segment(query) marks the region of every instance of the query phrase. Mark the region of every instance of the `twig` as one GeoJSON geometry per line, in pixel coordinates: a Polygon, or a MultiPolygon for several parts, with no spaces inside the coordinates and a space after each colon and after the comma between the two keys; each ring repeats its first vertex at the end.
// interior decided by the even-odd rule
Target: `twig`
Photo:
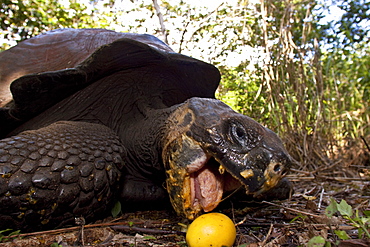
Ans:
{"type": "Polygon", "coordinates": [[[209,22],[209,18],[215,13],[217,13],[218,9],[223,5],[224,5],[224,2],[222,2],[219,6],[215,8],[216,9],[210,12],[204,17],[202,22],[201,22],[196,26],[199,26],[199,28],[198,28],[194,31],[189,39],[190,40],[192,40],[194,36],[198,31],[202,29],[203,22],[204,23],[205,23],[209,22]]]}
{"type": "Polygon", "coordinates": [[[244,224],[244,223],[247,219],[247,216],[245,216],[242,220],[237,223],[235,223],[235,226],[238,226],[244,224]]]}
{"type": "Polygon", "coordinates": [[[288,236],[291,234],[287,233],[289,234],[281,234],[275,238],[274,238],[268,243],[263,246],[268,247],[282,246],[287,242],[288,236]]]}
{"type": "MultiPolygon", "coordinates": [[[[307,175],[310,175],[311,173],[312,172],[308,171],[299,170],[291,168],[290,171],[293,172],[299,173],[303,173],[307,175]]],[[[289,176],[290,176],[290,174],[286,175],[289,176]]]]}
{"type": "Polygon", "coordinates": [[[316,169],[315,173],[319,173],[324,171],[326,170],[330,171],[343,161],[341,160],[339,160],[330,165],[329,164],[326,166],[322,166],[316,169]]]}
{"type": "Polygon", "coordinates": [[[352,177],[337,177],[319,176],[307,176],[303,177],[295,176],[286,176],[288,177],[290,181],[294,181],[309,180],[321,179],[328,180],[332,180],[341,182],[356,181],[367,181],[368,179],[352,177]]]}
{"type": "Polygon", "coordinates": [[[366,204],[370,203],[369,202],[369,199],[366,200],[362,202],[357,206],[353,209],[358,210],[366,204]]]}
{"type": "Polygon", "coordinates": [[[360,137],[363,141],[369,152],[370,152],[370,148],[368,144],[363,136],[360,136],[360,137]]]}
{"type": "MultiPolygon", "coordinates": [[[[8,236],[13,238],[20,237],[25,237],[37,235],[48,234],[56,234],[64,232],[74,231],[79,229],[82,227],[78,226],[73,227],[59,229],[51,230],[35,232],[28,233],[24,233],[16,235],[8,236]]],[[[87,225],[86,227],[88,227],[87,225]]]]}
{"type": "Polygon", "coordinates": [[[322,208],[321,207],[322,199],[323,201],[324,188],[322,188],[322,192],[321,190],[318,206],[318,209],[322,208]]]}
{"type": "Polygon", "coordinates": [[[181,36],[179,47],[178,53],[181,53],[182,51],[182,46],[184,42],[185,38],[185,34],[187,31],[188,26],[191,22],[192,21],[188,21],[184,27],[184,29],[181,36]]]}
{"type": "Polygon", "coordinates": [[[150,234],[170,234],[185,235],[185,233],[180,231],[165,230],[148,228],[136,227],[129,226],[123,225],[115,225],[117,226],[112,226],[110,227],[114,230],[128,232],[138,232],[150,234]]]}
{"type": "MultiPolygon", "coordinates": [[[[81,226],[76,226],[72,227],[64,228],[59,229],[43,231],[27,233],[24,233],[16,235],[8,236],[13,238],[20,237],[24,237],[37,235],[48,234],[57,234],[65,232],[73,231],[81,229],[81,226]]],[[[85,229],[89,228],[104,227],[108,227],[121,225],[125,224],[121,222],[116,222],[114,223],[110,222],[108,223],[91,224],[83,226],[85,229]]]]}
{"type": "Polygon", "coordinates": [[[319,217],[321,216],[317,215],[303,211],[295,209],[294,209],[280,205],[270,202],[266,201],[261,201],[264,203],[275,206],[280,207],[284,209],[298,213],[299,213],[310,216],[315,217],[319,217]]]}
{"type": "Polygon", "coordinates": [[[268,232],[265,238],[261,244],[261,246],[265,246],[266,243],[271,234],[273,228],[273,224],[270,224],[270,227],[268,232]]]}
{"type": "Polygon", "coordinates": [[[259,242],[261,242],[261,239],[252,232],[250,232],[250,236],[251,235],[259,242]]]}
{"type": "Polygon", "coordinates": [[[314,187],[309,190],[306,190],[305,188],[304,193],[306,195],[310,195],[316,191],[317,187],[318,186],[312,186],[314,187]]]}
{"type": "MultiPolygon", "coordinates": [[[[280,223],[274,223],[274,227],[281,228],[292,228],[296,229],[300,226],[306,229],[307,225],[302,225],[302,223],[288,223],[284,224],[280,223]]],[[[271,226],[271,223],[243,223],[238,226],[242,227],[266,227],[271,226]]],[[[329,226],[326,224],[319,223],[315,224],[316,223],[310,223],[310,225],[317,229],[329,229],[329,226]]],[[[356,229],[356,227],[347,225],[340,225],[335,227],[337,228],[335,229],[342,230],[351,230],[356,229]]]]}
{"type": "Polygon", "coordinates": [[[75,223],[81,227],[77,241],[80,241],[82,244],[82,246],[86,245],[84,243],[84,233],[85,219],[83,217],[79,217],[75,219],[75,223]]]}
{"type": "Polygon", "coordinates": [[[236,193],[241,189],[243,188],[242,184],[241,186],[237,188],[232,192],[226,196],[227,197],[222,198],[221,202],[226,200],[236,193]]]}
{"type": "Polygon", "coordinates": [[[81,240],[82,246],[85,246],[85,241],[84,238],[85,240],[84,231],[84,225],[81,225],[81,240]]]}
{"type": "Polygon", "coordinates": [[[153,5],[156,11],[156,13],[159,19],[161,29],[160,30],[161,32],[165,43],[168,44],[168,37],[164,22],[163,16],[160,10],[160,7],[157,1],[158,0],[151,0],[153,1],[153,5]]]}

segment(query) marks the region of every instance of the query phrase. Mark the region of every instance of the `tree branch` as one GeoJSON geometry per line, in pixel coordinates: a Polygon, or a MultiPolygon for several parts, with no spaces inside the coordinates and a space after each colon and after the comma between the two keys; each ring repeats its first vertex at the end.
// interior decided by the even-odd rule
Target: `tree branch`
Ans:
{"type": "Polygon", "coordinates": [[[168,40],[167,37],[168,35],[165,27],[164,22],[163,16],[160,10],[160,7],[157,1],[158,0],[153,0],[153,4],[160,22],[161,30],[160,30],[161,32],[165,43],[168,44],[168,40]]]}

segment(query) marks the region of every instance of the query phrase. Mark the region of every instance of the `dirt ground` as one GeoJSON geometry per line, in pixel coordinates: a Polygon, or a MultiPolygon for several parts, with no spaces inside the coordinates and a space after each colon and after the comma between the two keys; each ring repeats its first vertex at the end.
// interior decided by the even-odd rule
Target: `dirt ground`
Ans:
{"type": "MultiPolygon", "coordinates": [[[[352,226],[346,221],[338,217],[329,218],[325,216],[325,209],[330,203],[330,198],[335,198],[337,202],[344,198],[353,208],[361,211],[370,210],[370,181],[359,178],[341,181],[336,180],[314,181],[307,177],[300,179],[292,177],[296,190],[292,198],[288,201],[256,204],[243,208],[226,208],[218,211],[225,213],[233,219],[237,226],[237,238],[234,246],[307,246],[308,240],[315,236],[322,236],[333,244],[338,240],[333,230],[338,229],[345,230],[353,239],[352,241],[342,242],[340,246],[369,246],[370,242],[357,239],[357,228],[352,226]]],[[[177,217],[169,208],[169,210],[145,211],[126,213],[117,219],[106,222],[45,232],[24,234],[6,242],[1,243],[0,246],[141,246],[186,246],[185,237],[186,226],[189,222],[177,217]]]]}
{"type": "MultiPolygon", "coordinates": [[[[354,246],[370,246],[369,238],[363,237],[359,239],[359,227],[337,214],[331,217],[325,216],[325,210],[331,202],[331,198],[335,199],[338,203],[343,199],[352,207],[353,211],[359,210],[358,219],[366,219],[370,221],[370,215],[366,218],[362,213],[370,210],[370,166],[358,166],[358,167],[334,169],[321,170],[315,173],[302,171],[293,169],[288,177],[294,184],[295,192],[290,200],[282,201],[252,203],[246,202],[236,205],[231,202],[225,202],[223,206],[216,210],[229,216],[235,223],[237,227],[237,236],[234,246],[242,247],[269,246],[324,246],[324,243],[309,243],[310,239],[316,236],[321,236],[331,246],[349,247],[354,246]],[[337,233],[338,230],[346,232],[350,238],[346,240],[341,240],[337,233]]],[[[158,210],[127,212],[114,219],[108,219],[92,224],[49,231],[23,234],[8,238],[3,237],[0,246],[49,246],[53,247],[68,246],[187,246],[185,240],[186,227],[190,222],[180,218],[169,208],[162,210],[158,210]]]]}

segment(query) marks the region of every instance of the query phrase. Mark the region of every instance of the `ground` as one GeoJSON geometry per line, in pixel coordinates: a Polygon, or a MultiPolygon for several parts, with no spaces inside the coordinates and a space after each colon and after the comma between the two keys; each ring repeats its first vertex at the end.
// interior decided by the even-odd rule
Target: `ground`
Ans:
{"type": "MultiPolygon", "coordinates": [[[[369,230],[370,215],[362,214],[370,212],[370,172],[367,160],[367,166],[338,166],[309,172],[293,169],[288,177],[294,184],[295,192],[290,200],[256,203],[243,202],[242,206],[227,202],[218,211],[228,215],[235,223],[237,227],[237,238],[234,246],[242,247],[269,246],[323,246],[326,240],[326,246],[370,246],[370,241],[359,224],[363,224],[369,230]],[[351,210],[355,213],[350,217],[353,222],[347,219],[338,212],[329,218],[326,214],[333,199],[339,204],[343,198],[350,205],[339,209],[340,212],[351,210]],[[359,214],[355,215],[357,209],[359,214]],[[350,237],[346,240],[340,239],[350,237]]],[[[127,212],[114,219],[109,219],[93,224],[56,230],[18,235],[14,237],[6,238],[0,234],[0,246],[144,246],[186,246],[185,237],[186,226],[191,222],[180,218],[170,209],[158,210],[127,212]]],[[[340,206],[347,205],[343,202],[340,206]]]]}

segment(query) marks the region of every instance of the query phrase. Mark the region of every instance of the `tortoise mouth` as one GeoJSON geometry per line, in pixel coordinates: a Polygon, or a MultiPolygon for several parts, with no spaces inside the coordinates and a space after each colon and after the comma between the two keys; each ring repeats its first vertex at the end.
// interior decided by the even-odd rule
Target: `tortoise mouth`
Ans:
{"type": "Polygon", "coordinates": [[[224,193],[240,188],[243,185],[237,179],[233,178],[231,174],[227,172],[221,164],[213,157],[209,156],[206,161],[202,163],[198,162],[196,165],[192,164],[190,169],[188,170],[190,183],[188,183],[189,189],[185,189],[190,191],[189,199],[192,208],[195,209],[199,208],[205,212],[209,212],[216,208],[222,200],[224,193]]]}
{"type": "Polygon", "coordinates": [[[167,144],[163,151],[163,160],[165,165],[167,176],[166,182],[168,191],[173,208],[181,215],[185,215],[188,219],[193,219],[203,211],[206,212],[212,211],[221,202],[225,191],[229,191],[241,187],[242,183],[235,178],[225,170],[221,162],[218,162],[216,157],[214,157],[202,148],[201,144],[182,134],[180,137],[167,144]]]}
{"type": "MultiPolygon", "coordinates": [[[[265,167],[257,169],[252,167],[245,169],[240,167],[240,164],[244,164],[240,160],[247,159],[245,154],[241,157],[238,163],[233,155],[222,156],[229,163],[225,163],[218,158],[217,155],[212,155],[212,151],[207,151],[207,145],[200,143],[185,135],[181,136],[168,143],[163,151],[163,161],[165,165],[167,176],[166,182],[171,202],[173,207],[179,214],[184,215],[189,219],[193,219],[203,211],[209,212],[216,208],[223,199],[224,195],[242,187],[246,190],[246,194],[257,196],[265,192],[276,185],[281,178],[281,174],[275,171],[279,165],[277,162],[269,162],[265,167]]],[[[255,160],[257,163],[262,161],[255,160]]]]}

